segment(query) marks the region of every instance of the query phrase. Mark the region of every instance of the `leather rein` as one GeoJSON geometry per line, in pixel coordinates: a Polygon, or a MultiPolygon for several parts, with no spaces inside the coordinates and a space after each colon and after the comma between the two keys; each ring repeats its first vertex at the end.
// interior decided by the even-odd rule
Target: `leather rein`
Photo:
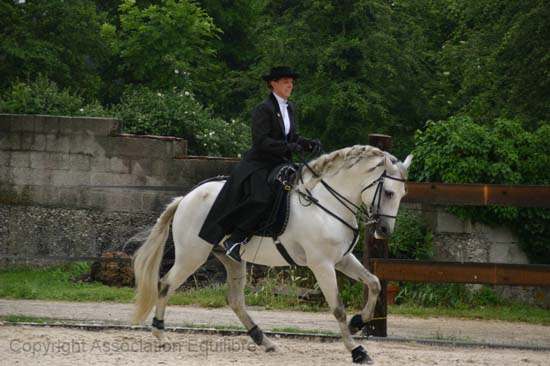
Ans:
{"type": "MultiPolygon", "coordinates": [[[[304,165],[315,177],[320,178],[320,182],[331,195],[356,217],[360,215],[365,222],[367,226],[377,224],[382,216],[395,219],[397,217],[380,213],[380,207],[382,195],[384,180],[389,179],[401,182],[406,183],[406,180],[389,176],[386,170],[376,179],[362,189],[361,193],[376,185],[376,190],[370,205],[367,209],[363,202],[359,206],[352,202],[333,188],[312,169],[306,161],[302,161],[304,165]]],[[[305,204],[300,201],[304,206],[308,206],[314,204],[330,215],[338,220],[355,233],[353,242],[355,242],[359,234],[359,227],[354,227],[345,220],[320,203],[318,199],[317,200],[307,188],[304,192],[297,190],[301,197],[310,203],[305,204]]],[[[300,173],[300,181],[304,184],[302,175],[300,173]]],[[[348,250],[346,254],[350,251],[348,250]]]]}

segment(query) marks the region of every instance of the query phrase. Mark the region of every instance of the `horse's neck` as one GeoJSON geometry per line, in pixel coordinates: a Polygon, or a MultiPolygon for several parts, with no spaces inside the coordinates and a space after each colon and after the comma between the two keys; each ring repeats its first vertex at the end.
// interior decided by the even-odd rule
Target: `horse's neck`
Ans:
{"type": "MultiPolygon", "coordinates": [[[[347,176],[341,172],[333,176],[327,177],[323,177],[323,180],[333,189],[348,200],[357,206],[361,206],[360,195],[360,186],[361,182],[355,177],[347,176]]],[[[311,191],[312,195],[320,201],[320,203],[339,215],[340,217],[350,219],[354,217],[353,213],[344,206],[320,181],[311,191]]],[[[351,206],[348,203],[347,206],[351,206]]]]}

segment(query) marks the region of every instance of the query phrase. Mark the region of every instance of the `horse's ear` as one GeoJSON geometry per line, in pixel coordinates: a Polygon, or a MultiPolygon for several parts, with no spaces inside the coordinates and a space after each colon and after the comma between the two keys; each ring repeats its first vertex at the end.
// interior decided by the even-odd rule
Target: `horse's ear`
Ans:
{"type": "Polygon", "coordinates": [[[411,154],[409,154],[406,158],[404,162],[403,163],[404,168],[408,170],[408,168],[409,168],[413,158],[413,155],[411,154]]]}

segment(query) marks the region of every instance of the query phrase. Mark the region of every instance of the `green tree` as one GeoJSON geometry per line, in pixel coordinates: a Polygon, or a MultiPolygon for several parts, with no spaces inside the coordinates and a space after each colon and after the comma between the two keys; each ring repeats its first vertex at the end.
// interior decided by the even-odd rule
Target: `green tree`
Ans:
{"type": "Polygon", "coordinates": [[[213,18],[215,25],[221,29],[220,37],[213,39],[213,46],[216,50],[217,60],[221,63],[217,73],[211,80],[213,86],[214,94],[207,96],[208,100],[206,104],[210,105],[214,111],[227,119],[240,116],[248,121],[251,112],[246,104],[246,100],[257,91],[257,87],[260,81],[259,76],[249,72],[258,59],[259,44],[255,41],[255,34],[259,23],[264,20],[263,12],[269,1],[263,0],[238,0],[234,1],[202,0],[198,4],[213,18]]]}
{"type": "Polygon", "coordinates": [[[101,68],[109,54],[108,46],[99,34],[104,17],[97,12],[94,2],[90,0],[65,1],[61,0],[42,1],[30,0],[18,5],[13,1],[1,1],[0,6],[0,16],[2,23],[0,30],[0,88],[5,88],[17,80],[35,79],[40,74],[55,82],[62,88],[69,88],[88,98],[97,97],[102,85],[101,68]]]}
{"type": "Polygon", "coordinates": [[[198,91],[208,86],[204,83],[209,80],[208,74],[217,67],[212,42],[219,32],[212,20],[205,12],[191,1],[183,0],[163,0],[158,3],[141,7],[133,0],[125,0],[119,7],[120,28],[108,23],[103,26],[103,34],[110,42],[113,52],[122,61],[118,71],[125,84],[138,84],[147,85],[154,89],[187,88],[198,91]]]}
{"type": "Polygon", "coordinates": [[[463,113],[470,115],[480,122],[487,123],[496,117],[520,118],[534,127],[538,121],[547,119],[550,114],[550,104],[547,100],[550,90],[549,56],[550,42],[550,8],[545,0],[508,1],[490,0],[448,0],[437,3],[439,10],[454,26],[437,57],[437,62],[441,80],[449,88],[444,91],[449,105],[448,114],[463,113]]]}

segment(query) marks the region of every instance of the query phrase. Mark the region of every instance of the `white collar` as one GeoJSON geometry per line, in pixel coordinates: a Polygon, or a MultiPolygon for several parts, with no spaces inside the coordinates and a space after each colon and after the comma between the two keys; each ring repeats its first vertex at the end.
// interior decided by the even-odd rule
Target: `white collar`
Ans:
{"type": "Polygon", "coordinates": [[[286,100],[288,99],[284,99],[279,96],[275,93],[273,91],[272,95],[273,94],[280,105],[284,105],[286,106],[288,101],[286,100]]]}

